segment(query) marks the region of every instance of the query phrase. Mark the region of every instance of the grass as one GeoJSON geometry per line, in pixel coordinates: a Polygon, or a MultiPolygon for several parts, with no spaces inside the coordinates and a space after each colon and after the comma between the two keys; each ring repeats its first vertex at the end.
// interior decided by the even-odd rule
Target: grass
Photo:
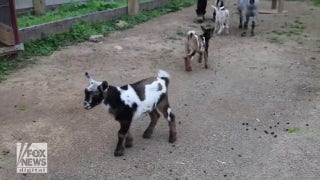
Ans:
{"type": "Polygon", "coordinates": [[[314,4],[315,6],[320,7],[320,0],[314,0],[314,4]]]}
{"type": "Polygon", "coordinates": [[[268,37],[268,41],[271,43],[280,44],[284,44],[284,42],[281,38],[274,36],[269,38],[268,37]]]}
{"type": "Polygon", "coordinates": [[[90,35],[95,34],[101,34],[106,35],[111,32],[123,30],[134,27],[136,25],[147,21],[153,18],[169,13],[177,11],[190,6],[194,4],[197,0],[170,0],[168,4],[164,7],[152,10],[147,11],[143,11],[134,16],[125,16],[114,20],[101,23],[93,24],[89,24],[83,21],[79,21],[76,25],[74,25],[70,31],[57,35],[50,35],[41,39],[24,43],[25,47],[25,51],[22,52],[22,57],[16,59],[10,60],[4,59],[0,59],[0,82],[6,79],[7,76],[13,72],[25,66],[30,63],[34,63],[34,60],[29,57],[42,55],[43,56],[50,55],[54,51],[58,50],[62,47],[82,42],[88,39],[90,35]],[[120,20],[124,21],[128,24],[124,27],[120,27],[116,25],[120,20]]]}
{"type": "Polygon", "coordinates": [[[301,130],[297,127],[292,127],[288,128],[287,132],[290,133],[296,133],[300,131],[301,130]]]}
{"type": "Polygon", "coordinates": [[[316,91],[316,96],[320,96],[320,91],[318,91],[317,93],[316,91]]]}
{"type": "MultiPolygon", "coordinates": [[[[272,33],[277,36],[275,36],[268,38],[268,41],[272,43],[283,44],[284,42],[284,40],[279,37],[284,35],[288,37],[297,37],[301,36],[305,28],[306,28],[304,24],[300,21],[300,17],[296,17],[294,21],[288,28],[284,28],[277,30],[273,30],[272,33]]],[[[298,44],[303,44],[300,37],[300,39],[296,40],[298,44]]],[[[305,34],[304,36],[306,36],[305,34]]]]}
{"type": "MultiPolygon", "coordinates": [[[[30,13],[26,15],[22,16],[18,18],[18,27],[21,28],[27,27],[44,23],[60,20],[64,19],[83,15],[99,11],[103,11],[104,10],[127,6],[127,0],[117,0],[113,2],[108,0],[109,1],[103,0],[93,0],[95,1],[90,1],[86,3],[73,2],[66,4],[61,5],[55,10],[50,11],[48,12],[44,15],[39,17],[35,16],[30,13]]],[[[148,0],[141,0],[141,2],[146,2],[150,0],[148,0]]]]}

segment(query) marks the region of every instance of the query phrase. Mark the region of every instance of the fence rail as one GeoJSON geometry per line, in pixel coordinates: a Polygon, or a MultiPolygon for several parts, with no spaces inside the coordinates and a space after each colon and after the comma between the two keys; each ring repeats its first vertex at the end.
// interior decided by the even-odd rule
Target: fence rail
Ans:
{"type": "MultiPolygon", "coordinates": [[[[119,8],[92,13],[85,15],[66,19],[47,23],[30,27],[19,29],[19,33],[21,41],[25,42],[29,40],[34,40],[42,38],[44,35],[51,34],[60,34],[64,32],[69,31],[71,27],[75,24],[80,20],[83,20],[89,23],[96,23],[98,22],[111,20],[121,16],[128,15],[128,8],[126,7],[121,7],[123,8],[119,8]]],[[[153,0],[153,1],[142,3],[140,3],[140,11],[145,10],[150,10],[152,9],[161,7],[167,4],[168,0],[153,0]]]]}

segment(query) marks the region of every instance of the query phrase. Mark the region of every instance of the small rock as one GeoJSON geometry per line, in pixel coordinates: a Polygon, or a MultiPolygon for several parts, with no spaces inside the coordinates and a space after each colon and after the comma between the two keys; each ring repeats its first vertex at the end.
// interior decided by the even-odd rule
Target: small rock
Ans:
{"type": "Polygon", "coordinates": [[[117,45],[113,47],[118,50],[122,50],[123,48],[121,46],[117,45]]]}
{"type": "Polygon", "coordinates": [[[35,123],[36,121],[35,120],[31,121],[35,123]]]}
{"type": "Polygon", "coordinates": [[[265,130],[264,132],[267,134],[268,134],[268,131],[265,130]]]}
{"type": "Polygon", "coordinates": [[[272,129],[272,126],[268,127],[271,129],[272,129]]]}
{"type": "Polygon", "coordinates": [[[224,174],[224,177],[227,177],[227,174],[224,174]]]}
{"type": "Polygon", "coordinates": [[[248,131],[248,128],[246,128],[246,131],[248,131]]]}
{"type": "Polygon", "coordinates": [[[290,124],[288,121],[286,124],[290,124]]]}
{"type": "Polygon", "coordinates": [[[173,151],[169,151],[170,155],[172,152],[173,151]]]}
{"type": "Polygon", "coordinates": [[[123,160],[126,160],[124,157],[123,160]]]}
{"type": "Polygon", "coordinates": [[[169,169],[170,172],[172,172],[172,169],[169,169]]]}
{"type": "Polygon", "coordinates": [[[233,146],[231,149],[232,150],[234,150],[233,146]]]}
{"type": "Polygon", "coordinates": [[[255,127],[254,130],[257,130],[255,127]]]}
{"type": "Polygon", "coordinates": [[[274,135],[274,138],[278,137],[276,136],[278,135],[274,135]]]}
{"type": "Polygon", "coordinates": [[[91,35],[89,38],[90,41],[95,42],[100,42],[102,40],[103,36],[104,35],[91,35]]]}
{"type": "Polygon", "coordinates": [[[248,123],[245,124],[248,126],[248,123]]]}
{"type": "Polygon", "coordinates": [[[275,133],[273,132],[269,133],[272,135],[275,133]]]}
{"type": "Polygon", "coordinates": [[[281,122],[277,122],[278,126],[280,123],[281,122]]]}
{"type": "Polygon", "coordinates": [[[175,147],[175,144],[173,144],[172,147],[175,147]]]}
{"type": "Polygon", "coordinates": [[[189,106],[186,104],[184,104],[184,106],[189,106]]]}
{"type": "Polygon", "coordinates": [[[202,171],[205,173],[206,173],[206,170],[202,171]]]}
{"type": "Polygon", "coordinates": [[[242,125],[245,125],[245,123],[242,123],[242,125]]]}
{"type": "Polygon", "coordinates": [[[240,155],[239,153],[238,157],[242,157],[241,153],[240,155]]]}
{"type": "Polygon", "coordinates": [[[180,124],[181,124],[181,121],[177,122],[180,124]]]}

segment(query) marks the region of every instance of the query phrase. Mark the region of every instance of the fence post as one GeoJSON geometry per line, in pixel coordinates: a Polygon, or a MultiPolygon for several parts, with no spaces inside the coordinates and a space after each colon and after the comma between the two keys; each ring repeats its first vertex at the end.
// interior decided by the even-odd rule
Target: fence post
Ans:
{"type": "Polygon", "coordinates": [[[277,0],[272,0],[271,9],[276,9],[277,7],[277,0]]]}
{"type": "Polygon", "coordinates": [[[278,9],[278,13],[282,13],[284,9],[284,4],[283,0],[279,0],[278,9]]]}
{"type": "Polygon", "coordinates": [[[138,13],[139,11],[139,0],[128,0],[128,15],[134,15],[138,13]]]}
{"type": "Polygon", "coordinates": [[[46,5],[45,0],[33,0],[33,4],[35,15],[38,16],[44,15],[46,11],[46,7],[45,9],[46,5]]]}

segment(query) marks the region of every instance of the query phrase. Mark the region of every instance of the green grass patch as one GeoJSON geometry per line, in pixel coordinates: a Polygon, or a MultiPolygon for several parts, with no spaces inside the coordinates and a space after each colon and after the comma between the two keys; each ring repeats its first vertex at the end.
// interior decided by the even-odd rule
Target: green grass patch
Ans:
{"type": "Polygon", "coordinates": [[[320,0],[314,0],[314,4],[315,6],[320,7],[320,0]]]}
{"type": "Polygon", "coordinates": [[[268,40],[270,43],[280,44],[284,44],[284,41],[279,37],[273,36],[275,37],[269,37],[268,40]]]}
{"type": "Polygon", "coordinates": [[[0,59],[0,82],[6,79],[7,76],[18,69],[21,68],[30,63],[34,63],[34,60],[29,58],[33,56],[44,55],[50,55],[53,51],[58,50],[62,47],[74,44],[88,40],[89,36],[95,34],[101,34],[106,35],[111,32],[128,29],[133,27],[138,24],[142,23],[154,18],[168,13],[177,11],[190,6],[197,2],[194,0],[170,0],[168,4],[164,7],[152,10],[147,11],[143,11],[134,16],[126,16],[110,21],[94,24],[89,24],[83,21],[79,21],[77,24],[72,27],[70,31],[57,35],[49,35],[41,39],[24,43],[25,49],[22,53],[22,57],[15,59],[10,60],[4,59],[0,59]],[[128,25],[121,27],[116,25],[120,20],[125,21],[128,25]]]}
{"type": "Polygon", "coordinates": [[[320,91],[317,91],[316,94],[316,96],[320,96],[320,91]]]}
{"type": "Polygon", "coordinates": [[[290,133],[296,133],[300,131],[301,130],[297,127],[291,127],[287,129],[287,132],[290,133]]]}

